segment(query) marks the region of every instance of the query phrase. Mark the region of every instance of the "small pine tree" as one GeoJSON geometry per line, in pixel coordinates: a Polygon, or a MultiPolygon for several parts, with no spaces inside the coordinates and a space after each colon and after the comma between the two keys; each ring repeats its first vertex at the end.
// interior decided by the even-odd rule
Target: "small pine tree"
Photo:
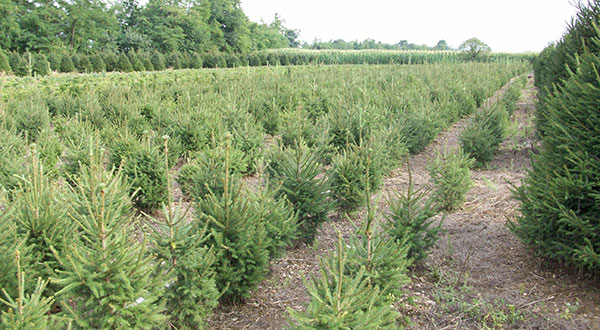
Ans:
{"type": "Polygon", "coordinates": [[[321,172],[321,166],[317,159],[317,155],[310,151],[303,143],[299,143],[294,149],[283,150],[281,155],[279,164],[269,165],[274,180],[281,182],[281,187],[278,193],[279,196],[284,196],[292,204],[295,211],[298,215],[298,220],[300,225],[301,237],[305,242],[313,242],[320,227],[328,218],[328,213],[333,209],[334,205],[330,199],[329,185],[326,177],[320,176],[321,172]]]}
{"type": "Polygon", "coordinates": [[[439,208],[432,199],[423,200],[427,197],[428,190],[421,190],[414,191],[414,185],[410,165],[407,160],[408,175],[409,179],[406,195],[397,194],[395,199],[388,197],[388,204],[391,210],[385,215],[386,221],[384,226],[387,233],[395,240],[401,242],[406,242],[409,247],[407,255],[410,261],[415,263],[422,260],[426,259],[428,250],[436,243],[439,238],[439,234],[442,230],[442,224],[441,220],[435,227],[433,217],[439,213],[439,208]]]}
{"type": "Polygon", "coordinates": [[[60,72],[67,73],[76,71],[75,70],[75,66],[71,58],[72,57],[67,54],[62,57],[60,65],[60,72]]]}
{"type": "Polygon", "coordinates": [[[269,252],[269,257],[272,259],[280,257],[284,254],[285,249],[292,245],[298,237],[298,228],[297,217],[293,210],[293,208],[285,198],[277,198],[277,188],[271,188],[268,181],[265,186],[260,188],[256,193],[250,195],[250,199],[255,212],[261,219],[267,233],[265,244],[269,252]]]}
{"type": "Polygon", "coordinates": [[[229,178],[228,169],[228,155],[226,155],[224,190],[223,195],[219,197],[212,194],[198,201],[196,209],[200,211],[197,218],[198,226],[207,227],[209,236],[205,241],[204,246],[213,248],[216,255],[215,264],[217,289],[223,292],[223,298],[234,301],[247,298],[251,290],[255,289],[267,274],[269,262],[266,241],[266,233],[262,217],[250,207],[248,198],[241,192],[242,184],[233,185],[229,178]]]}
{"type": "Polygon", "coordinates": [[[434,189],[432,198],[445,210],[453,210],[462,206],[465,200],[465,196],[473,184],[470,175],[470,169],[474,164],[474,159],[467,157],[460,148],[451,152],[446,151],[443,155],[438,153],[435,159],[427,166],[434,189]]]}
{"type": "Polygon", "coordinates": [[[50,67],[46,57],[44,54],[35,54],[33,57],[33,62],[32,71],[35,75],[39,76],[43,76],[48,75],[49,71],[50,71],[50,67]]]}
{"type": "Polygon", "coordinates": [[[125,72],[130,72],[134,71],[132,65],[127,56],[125,53],[121,53],[118,57],[118,61],[117,61],[115,69],[116,71],[125,72]]]}
{"type": "Polygon", "coordinates": [[[93,67],[88,56],[84,54],[80,54],[82,55],[78,55],[79,63],[78,68],[79,72],[84,73],[89,73],[93,72],[93,67]]]}
{"type": "MultiPolygon", "coordinates": [[[[180,208],[173,210],[170,196],[168,204],[163,206],[164,221],[160,222],[152,237],[154,247],[152,251],[157,266],[156,273],[167,273],[169,280],[162,300],[165,302],[168,322],[178,328],[203,328],[204,323],[212,310],[217,306],[220,295],[216,287],[214,265],[215,257],[212,247],[203,246],[205,242],[210,236],[206,234],[207,226],[199,227],[193,223],[188,223],[186,218],[187,210],[182,212],[180,208]]],[[[168,137],[165,137],[165,168],[169,169],[168,162],[168,137]]],[[[168,178],[166,183],[170,188],[170,182],[168,178]]]]}
{"type": "Polygon", "coordinates": [[[60,270],[54,282],[64,288],[57,294],[70,304],[63,303],[63,308],[71,313],[77,326],[83,328],[108,329],[121,328],[149,328],[161,326],[164,322],[163,307],[157,302],[165,283],[163,274],[154,273],[155,266],[145,254],[146,244],[137,242],[128,233],[131,205],[129,190],[121,173],[103,169],[103,161],[99,156],[91,155],[90,167],[82,169],[80,179],[71,188],[71,193],[66,197],[70,204],[68,212],[74,223],[78,225],[78,237],[72,241],[72,247],[66,250],[64,254],[56,256],[65,270],[60,270]]]}
{"type": "Polygon", "coordinates": [[[12,73],[12,70],[9,63],[9,59],[8,58],[4,52],[0,50],[0,73],[4,73],[8,74],[12,73]]]}
{"type": "Polygon", "coordinates": [[[293,320],[290,325],[292,329],[368,329],[395,328],[396,321],[398,314],[389,303],[381,304],[381,290],[370,283],[370,278],[366,273],[364,265],[356,273],[349,275],[345,272],[347,259],[347,252],[340,233],[338,231],[338,246],[335,254],[320,260],[320,276],[315,276],[305,282],[310,298],[307,308],[305,312],[288,309],[293,320]]]}
{"type": "Polygon", "coordinates": [[[8,310],[3,312],[0,318],[0,328],[5,329],[38,329],[63,328],[65,324],[64,320],[56,318],[50,315],[50,311],[53,304],[53,299],[49,297],[44,298],[44,291],[48,282],[39,278],[31,294],[25,294],[25,288],[26,284],[25,279],[25,274],[21,268],[21,253],[17,250],[15,255],[16,271],[18,293],[14,298],[9,295],[3,287],[2,291],[6,300],[0,298],[0,302],[8,307],[8,310]]]}

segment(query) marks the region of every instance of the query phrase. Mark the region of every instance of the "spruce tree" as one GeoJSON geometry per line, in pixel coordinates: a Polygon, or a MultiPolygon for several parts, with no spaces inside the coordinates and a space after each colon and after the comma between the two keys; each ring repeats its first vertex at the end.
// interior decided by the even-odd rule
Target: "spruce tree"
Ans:
{"type": "MultiPolygon", "coordinates": [[[[568,78],[551,94],[546,96],[544,110],[546,119],[542,141],[542,149],[538,155],[533,156],[531,169],[521,187],[517,188],[515,194],[521,202],[521,215],[511,227],[518,237],[527,244],[536,247],[538,254],[593,271],[600,271],[600,115],[598,111],[600,107],[600,82],[597,78],[600,74],[600,55],[587,52],[580,57],[575,71],[569,73],[568,78]]],[[[595,46],[600,46],[600,32],[592,41],[595,46]]]]}
{"type": "Polygon", "coordinates": [[[92,68],[92,72],[103,72],[107,71],[105,63],[101,56],[98,54],[94,54],[90,56],[90,61],[92,68]]]}
{"type": "Polygon", "coordinates": [[[29,69],[28,63],[19,53],[15,52],[11,52],[9,56],[9,62],[13,73],[17,76],[23,77],[24,76],[28,76],[30,72],[29,69]]]}
{"type": "Polygon", "coordinates": [[[155,70],[160,71],[165,69],[166,67],[166,63],[164,55],[155,50],[152,55],[151,57],[151,61],[153,66],[155,70]]]}
{"type": "MultiPolygon", "coordinates": [[[[248,199],[243,193],[241,184],[232,184],[228,172],[228,164],[229,158],[226,154],[224,189],[222,196],[217,196],[213,193],[199,200],[196,207],[199,211],[197,217],[197,226],[208,228],[204,246],[213,247],[216,257],[214,264],[217,275],[216,279],[217,287],[222,293],[225,300],[238,301],[248,297],[251,290],[255,289],[267,274],[269,262],[266,241],[266,233],[262,217],[253,210],[248,199]]],[[[229,144],[228,140],[226,150],[228,154],[229,144]]]]}
{"type": "Polygon", "coordinates": [[[26,282],[25,280],[26,276],[21,267],[21,253],[17,250],[14,256],[16,267],[17,289],[17,294],[14,296],[9,295],[3,287],[2,291],[4,299],[0,298],[0,303],[7,306],[8,310],[2,312],[0,319],[0,329],[37,329],[62,328],[66,323],[64,319],[60,319],[50,315],[50,311],[53,304],[53,297],[44,297],[44,291],[48,282],[38,278],[32,292],[28,295],[25,290],[26,282]]]}
{"type": "Polygon", "coordinates": [[[49,71],[50,71],[50,67],[46,57],[44,54],[35,54],[33,57],[33,65],[32,70],[35,75],[39,76],[43,76],[48,75],[49,71]]]}
{"type": "Polygon", "coordinates": [[[115,69],[116,71],[125,72],[130,72],[134,71],[132,65],[127,56],[125,53],[121,53],[118,57],[117,64],[116,62],[115,69]]]}
{"type": "Polygon", "coordinates": [[[0,73],[4,73],[7,74],[12,73],[12,70],[10,66],[8,58],[4,52],[0,50],[0,73]]]}
{"type": "Polygon", "coordinates": [[[60,270],[53,282],[64,287],[58,294],[68,303],[63,303],[63,308],[72,315],[78,327],[100,329],[131,328],[142,329],[160,326],[164,322],[163,306],[157,302],[165,283],[163,274],[155,273],[152,260],[145,255],[146,243],[139,243],[131,237],[129,228],[131,204],[127,186],[121,173],[103,168],[103,159],[92,154],[89,168],[82,168],[81,175],[76,183],[70,187],[71,192],[67,197],[70,204],[68,211],[69,215],[78,228],[78,235],[63,255],[57,256],[64,270],[60,270]]]}
{"type": "Polygon", "coordinates": [[[333,209],[334,205],[330,198],[329,184],[325,176],[320,176],[321,172],[321,165],[318,161],[317,155],[310,150],[302,143],[297,143],[296,148],[291,148],[286,150],[282,150],[278,162],[270,164],[270,171],[273,175],[273,179],[281,183],[278,195],[283,196],[292,204],[294,209],[297,213],[300,226],[301,238],[306,242],[313,242],[320,227],[328,218],[328,213],[333,209]]]}
{"type": "MultiPolygon", "coordinates": [[[[198,226],[192,222],[187,221],[186,216],[189,209],[183,210],[179,208],[173,209],[170,190],[170,180],[168,177],[167,182],[169,193],[169,199],[167,204],[163,204],[162,213],[165,220],[151,228],[155,229],[152,241],[154,247],[151,251],[157,266],[156,270],[158,274],[166,273],[168,278],[167,287],[162,298],[166,307],[167,321],[177,328],[203,328],[204,323],[213,309],[217,306],[220,295],[217,289],[215,279],[216,274],[213,265],[215,258],[213,247],[206,247],[204,243],[210,236],[206,234],[207,226],[198,226]]],[[[165,137],[165,168],[168,169],[168,150],[167,143],[168,137],[165,137]]]]}
{"type": "Polygon", "coordinates": [[[66,73],[75,71],[75,66],[71,58],[72,57],[67,54],[66,54],[62,57],[60,65],[60,72],[66,73]]]}

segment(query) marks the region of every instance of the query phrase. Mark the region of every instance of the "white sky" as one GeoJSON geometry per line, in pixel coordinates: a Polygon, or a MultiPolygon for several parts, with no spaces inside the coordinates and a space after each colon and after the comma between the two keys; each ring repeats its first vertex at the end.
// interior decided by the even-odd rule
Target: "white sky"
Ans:
{"type": "Polygon", "coordinates": [[[481,39],[497,52],[541,51],[549,42],[560,39],[570,19],[577,11],[570,0],[371,0],[367,1],[341,0],[241,0],[241,4],[249,19],[256,22],[264,21],[270,23],[277,12],[284,19],[286,27],[300,30],[300,39],[309,42],[316,38],[325,41],[333,39],[356,40],[360,41],[370,38],[387,43],[396,43],[403,39],[410,43],[434,45],[441,39],[445,39],[451,47],[456,47],[465,40],[474,37],[481,39]]]}

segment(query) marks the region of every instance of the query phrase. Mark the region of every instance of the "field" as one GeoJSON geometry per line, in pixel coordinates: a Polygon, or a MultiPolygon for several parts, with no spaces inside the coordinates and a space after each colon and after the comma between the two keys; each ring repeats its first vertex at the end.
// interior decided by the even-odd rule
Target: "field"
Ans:
{"type": "MultiPolygon", "coordinates": [[[[530,151],[537,149],[532,115],[534,89],[525,78],[531,64],[508,57],[488,63],[447,63],[399,65],[324,65],[249,67],[129,73],[67,74],[36,78],[0,77],[0,224],[1,282],[7,294],[5,315],[24,315],[10,300],[19,298],[47,326],[61,327],[70,322],[81,328],[133,327],[285,328],[289,309],[307,313],[294,315],[295,325],[320,323],[325,327],[362,321],[348,316],[358,313],[381,327],[446,328],[593,328],[598,326],[597,291],[580,292],[590,279],[573,284],[578,275],[552,269],[514,238],[504,223],[516,217],[516,203],[508,190],[526,175],[530,151]],[[450,151],[481,142],[475,118],[481,118],[489,135],[482,140],[498,140],[491,159],[480,158],[482,166],[462,165],[456,170],[450,151]],[[402,220],[389,221],[394,216],[412,218],[412,209],[425,210],[422,227],[401,226],[402,220]],[[305,291],[303,277],[321,274],[328,285],[305,291]],[[437,189],[464,172],[473,183],[445,184],[456,197],[437,189]],[[313,300],[326,295],[337,303],[314,305],[313,300]],[[493,136],[497,114],[500,136],[493,136]],[[460,186],[468,187],[462,194],[453,190],[460,186]],[[462,131],[474,131],[470,141],[462,131]],[[409,198],[411,189],[423,192],[409,198]],[[524,279],[531,272],[536,279],[524,279]]],[[[470,156],[479,159],[473,147],[470,156]]]]}

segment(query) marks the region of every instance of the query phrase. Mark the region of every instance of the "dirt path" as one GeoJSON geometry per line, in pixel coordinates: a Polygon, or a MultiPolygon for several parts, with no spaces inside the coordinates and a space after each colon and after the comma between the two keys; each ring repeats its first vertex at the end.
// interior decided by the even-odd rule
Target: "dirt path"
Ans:
{"type": "MultiPolygon", "coordinates": [[[[444,216],[445,232],[426,264],[420,266],[411,276],[414,281],[406,288],[414,303],[397,304],[403,314],[409,314],[412,320],[409,326],[415,329],[453,329],[457,328],[476,329],[485,327],[514,328],[600,329],[600,293],[597,284],[573,275],[554,271],[553,266],[537,258],[515,238],[505,225],[507,219],[514,219],[518,203],[510,196],[510,183],[518,184],[529,165],[528,155],[533,146],[533,119],[535,91],[530,81],[516,110],[507,138],[495,159],[487,170],[473,171],[472,175],[475,185],[469,193],[464,208],[444,216]]],[[[337,218],[324,225],[314,246],[301,246],[289,251],[285,257],[271,262],[271,273],[244,304],[233,306],[219,306],[208,325],[213,329],[281,329],[287,327],[287,308],[301,309],[307,304],[308,296],[303,285],[304,274],[318,273],[317,257],[334,250],[336,235],[332,224],[348,236],[354,227],[346,221],[337,218]]],[[[438,150],[457,147],[459,134],[468,123],[466,118],[440,134],[423,152],[409,157],[416,187],[427,184],[429,178],[425,166],[438,150]]],[[[405,191],[408,180],[406,168],[399,168],[386,178],[380,197],[392,191],[405,191]]],[[[380,210],[385,211],[385,198],[379,198],[380,210]]]]}

